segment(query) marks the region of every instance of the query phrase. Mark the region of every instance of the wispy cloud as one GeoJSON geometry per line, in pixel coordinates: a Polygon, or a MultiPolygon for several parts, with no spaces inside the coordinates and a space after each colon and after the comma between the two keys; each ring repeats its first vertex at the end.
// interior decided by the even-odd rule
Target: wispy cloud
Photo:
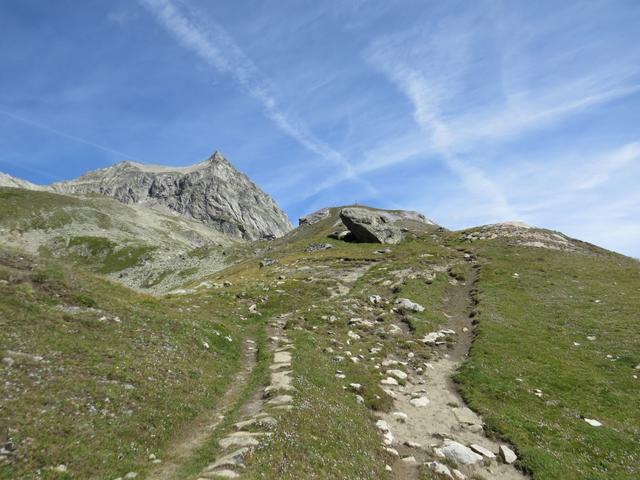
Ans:
{"type": "MultiPolygon", "coordinates": [[[[502,23],[499,35],[484,14],[476,9],[469,9],[467,13],[448,18],[430,26],[379,37],[371,43],[364,56],[375,69],[384,74],[411,104],[416,125],[420,128],[422,135],[410,132],[394,143],[399,144],[399,153],[381,156],[378,152],[387,150],[385,145],[373,147],[355,167],[361,174],[406,163],[421,155],[437,159],[456,175],[472,197],[488,200],[491,213],[498,218],[518,216],[519,210],[492,163],[483,161],[491,152],[502,151],[509,156],[507,145],[512,140],[551,129],[565,120],[611,101],[639,92],[637,62],[615,61],[594,66],[573,58],[576,54],[561,48],[538,56],[535,47],[517,38],[520,31],[502,23]],[[531,70],[535,71],[535,81],[530,81],[531,70]],[[511,68],[516,62],[520,68],[511,68]]],[[[600,165],[583,185],[604,181],[607,172],[636,158],[635,147],[629,146],[600,165]]],[[[546,33],[543,27],[528,30],[526,38],[532,43],[546,33]]],[[[635,58],[631,52],[625,59],[635,58]]]]}
{"type": "Polygon", "coordinates": [[[578,179],[574,181],[572,186],[573,190],[588,190],[602,185],[608,182],[612,176],[629,165],[635,162],[636,165],[640,164],[640,143],[633,142],[616,149],[601,156],[584,165],[580,171],[578,179]]]}
{"type": "Polygon", "coordinates": [[[266,116],[283,132],[310,152],[333,165],[341,168],[341,173],[336,177],[358,181],[371,190],[375,190],[372,186],[358,177],[350,162],[339,152],[314,135],[304,123],[284,107],[277,90],[269,79],[244,52],[221,26],[212,21],[204,22],[195,10],[182,3],[178,5],[170,0],[140,0],[141,4],[147,8],[164,28],[185,48],[195,53],[198,57],[216,70],[232,77],[243,89],[246,93],[260,103],[266,116]]]}

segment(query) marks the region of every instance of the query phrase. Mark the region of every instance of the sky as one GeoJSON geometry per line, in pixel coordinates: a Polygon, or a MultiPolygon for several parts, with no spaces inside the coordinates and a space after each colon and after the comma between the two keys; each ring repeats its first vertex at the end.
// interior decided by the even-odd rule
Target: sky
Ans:
{"type": "Polygon", "coordinates": [[[299,216],[326,206],[359,203],[380,207],[418,210],[446,228],[456,229],[514,219],[556,231],[640,258],[640,3],[636,0],[568,1],[294,0],[83,0],[2,0],[0,14],[0,171],[41,184],[67,179],[125,160],[176,166],[198,163],[218,150],[273,197],[295,222],[299,216]]]}

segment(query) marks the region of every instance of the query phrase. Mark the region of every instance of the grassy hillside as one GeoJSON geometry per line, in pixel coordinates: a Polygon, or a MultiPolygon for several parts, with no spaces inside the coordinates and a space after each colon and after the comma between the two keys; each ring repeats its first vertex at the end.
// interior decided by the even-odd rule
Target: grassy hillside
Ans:
{"type": "MultiPolygon", "coordinates": [[[[349,243],[327,238],[336,228],[337,210],[329,218],[294,231],[282,239],[233,247],[234,264],[219,272],[205,269],[213,261],[210,246],[195,247],[184,254],[198,264],[183,275],[184,294],[153,297],[134,292],[90,272],[116,272],[129,262],[142,262],[156,252],[151,244],[138,244],[143,250],[123,251],[111,236],[78,234],[65,239],[74,252],[90,252],[73,264],[49,255],[31,256],[3,247],[0,254],[0,443],[10,442],[16,449],[9,462],[0,463],[0,478],[109,479],[135,472],[143,479],[152,466],[149,455],[166,458],[183,432],[198,427],[197,417],[218,404],[240,368],[242,340],[250,337],[259,343],[258,363],[238,398],[204,444],[180,467],[177,479],[192,479],[221,452],[217,441],[233,431],[244,404],[268,382],[270,356],[264,348],[271,318],[290,313],[286,334],[293,343],[294,409],[280,413],[268,439],[248,457],[244,478],[313,479],[341,478],[360,479],[397,478],[384,467],[395,459],[383,446],[374,421],[394,406],[380,385],[385,357],[404,359],[407,369],[421,368],[459,350],[454,336],[439,348],[426,345],[419,339],[447,324],[451,307],[476,319],[474,346],[456,379],[468,404],[483,415],[489,434],[513,443],[520,457],[517,465],[537,479],[639,479],[640,446],[640,369],[640,263],[548,233],[563,250],[525,246],[520,238],[496,236],[471,242],[464,234],[426,228],[407,233],[406,241],[381,253],[382,245],[349,243]],[[408,313],[394,309],[394,300],[403,296],[425,306],[425,311],[408,313]],[[477,303],[469,313],[456,293],[465,291],[467,285],[477,303]],[[582,417],[602,421],[602,427],[590,427],[582,417]],[[369,296],[380,295],[387,303],[373,305],[369,296]],[[352,382],[357,382],[362,402],[357,401],[352,382]],[[318,249],[316,244],[330,244],[332,248],[318,249]]],[[[22,230],[34,218],[40,233],[66,223],[63,212],[76,211],[71,197],[38,197],[28,208],[12,189],[0,189],[0,224],[22,230]]],[[[544,244],[546,232],[536,231],[535,245],[544,244]]],[[[426,469],[422,478],[441,478],[426,469]]],[[[438,438],[420,439],[427,446],[438,438]]]]}
{"type": "Polygon", "coordinates": [[[45,192],[0,187],[0,240],[3,244],[24,250],[32,254],[48,255],[99,273],[107,274],[113,279],[128,286],[153,293],[163,293],[181,286],[184,282],[221,269],[233,260],[236,245],[217,232],[197,222],[139,205],[128,206],[112,199],[95,195],[81,198],[45,192]]]}
{"type": "Polygon", "coordinates": [[[618,255],[602,253],[586,255],[534,248],[507,246],[498,241],[474,243],[475,252],[483,259],[479,284],[478,329],[471,356],[458,378],[463,391],[473,407],[481,411],[493,429],[514,441],[523,456],[523,467],[531,471],[536,479],[634,479],[640,477],[640,370],[634,368],[640,363],[640,263],[618,255]],[[603,427],[591,427],[582,417],[599,420],[603,427]],[[534,394],[536,389],[542,391],[540,398],[534,394]]]}
{"type": "Polygon", "coordinates": [[[221,294],[214,304],[160,299],[142,295],[89,274],[71,270],[53,262],[45,262],[2,249],[0,253],[0,354],[3,360],[0,370],[0,443],[10,443],[15,448],[10,465],[0,465],[0,478],[114,478],[130,471],[143,471],[148,465],[150,452],[162,456],[167,443],[184,423],[211,406],[228,385],[238,365],[240,339],[248,333],[230,319],[230,300],[221,294]],[[61,474],[50,470],[61,464],[67,466],[67,473],[61,474]]]}

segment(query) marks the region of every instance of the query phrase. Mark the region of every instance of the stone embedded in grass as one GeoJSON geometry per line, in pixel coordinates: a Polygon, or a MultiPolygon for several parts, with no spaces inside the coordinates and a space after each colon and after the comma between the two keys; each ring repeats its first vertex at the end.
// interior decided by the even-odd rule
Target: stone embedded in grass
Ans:
{"type": "Polygon", "coordinates": [[[404,311],[422,312],[426,309],[423,306],[410,300],[406,298],[399,298],[394,302],[400,309],[404,311]]]}
{"type": "Polygon", "coordinates": [[[446,458],[456,463],[467,465],[471,465],[482,461],[482,456],[476,453],[469,448],[457,442],[450,440],[445,440],[445,445],[434,450],[437,455],[443,458],[446,458]]]}
{"type": "Polygon", "coordinates": [[[244,457],[249,453],[250,449],[247,447],[243,447],[229,454],[219,458],[212,464],[205,468],[205,473],[222,467],[235,467],[244,468],[244,457]]]}
{"type": "Polygon", "coordinates": [[[510,464],[514,463],[517,459],[518,458],[516,454],[508,446],[504,445],[500,445],[499,450],[500,456],[506,464],[510,464]]]}
{"type": "Polygon", "coordinates": [[[364,398],[360,395],[356,395],[356,402],[359,404],[364,404],[365,402],[364,398]]]}
{"type": "Polygon", "coordinates": [[[350,383],[349,386],[352,390],[357,392],[361,390],[362,389],[362,385],[358,383],[350,383]]]}
{"type": "Polygon", "coordinates": [[[290,363],[291,361],[291,353],[286,351],[275,352],[273,362],[276,363],[290,363]]]}
{"type": "Polygon", "coordinates": [[[432,332],[424,336],[420,341],[428,345],[439,345],[447,342],[440,340],[448,336],[453,335],[456,333],[454,330],[447,329],[443,329],[436,332],[432,332]]]}
{"type": "Polygon", "coordinates": [[[597,420],[594,419],[584,418],[584,421],[590,425],[594,427],[598,427],[602,426],[602,423],[597,420]]]}
{"type": "Polygon", "coordinates": [[[409,376],[403,371],[395,369],[390,369],[392,370],[387,370],[386,374],[399,380],[406,380],[409,376]]]}
{"type": "Polygon", "coordinates": [[[289,395],[279,395],[266,402],[269,405],[277,405],[277,406],[290,404],[293,400],[293,397],[289,395]]]}
{"type": "Polygon", "coordinates": [[[386,378],[380,381],[381,384],[387,386],[397,386],[399,385],[398,381],[395,378],[389,377],[386,378]]]}
{"type": "Polygon", "coordinates": [[[221,469],[223,470],[218,470],[206,473],[206,478],[202,476],[197,480],[205,479],[214,478],[221,478],[230,479],[239,478],[240,474],[232,470],[226,469],[221,469]]]}
{"type": "Polygon", "coordinates": [[[379,295],[370,295],[368,299],[370,303],[374,304],[375,305],[381,304],[383,301],[382,297],[379,295]]]}
{"type": "Polygon", "coordinates": [[[241,431],[233,433],[226,437],[218,441],[218,443],[221,448],[228,448],[233,446],[238,447],[253,447],[259,445],[258,438],[265,436],[266,434],[262,433],[258,433],[244,432],[241,431]]]}

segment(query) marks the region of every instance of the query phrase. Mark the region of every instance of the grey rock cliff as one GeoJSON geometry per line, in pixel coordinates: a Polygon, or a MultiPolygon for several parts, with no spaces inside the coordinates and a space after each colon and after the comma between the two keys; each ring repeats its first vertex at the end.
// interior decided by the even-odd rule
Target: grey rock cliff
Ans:
{"type": "Polygon", "coordinates": [[[216,152],[206,161],[193,166],[179,168],[147,165],[131,162],[123,162],[107,168],[88,173],[74,180],[50,185],[54,192],[69,194],[99,194],[112,197],[126,204],[144,204],[150,207],[168,210],[177,214],[200,221],[230,237],[247,240],[281,237],[292,228],[289,219],[270,196],[265,193],[245,175],[234,168],[222,154],[216,152]]]}

